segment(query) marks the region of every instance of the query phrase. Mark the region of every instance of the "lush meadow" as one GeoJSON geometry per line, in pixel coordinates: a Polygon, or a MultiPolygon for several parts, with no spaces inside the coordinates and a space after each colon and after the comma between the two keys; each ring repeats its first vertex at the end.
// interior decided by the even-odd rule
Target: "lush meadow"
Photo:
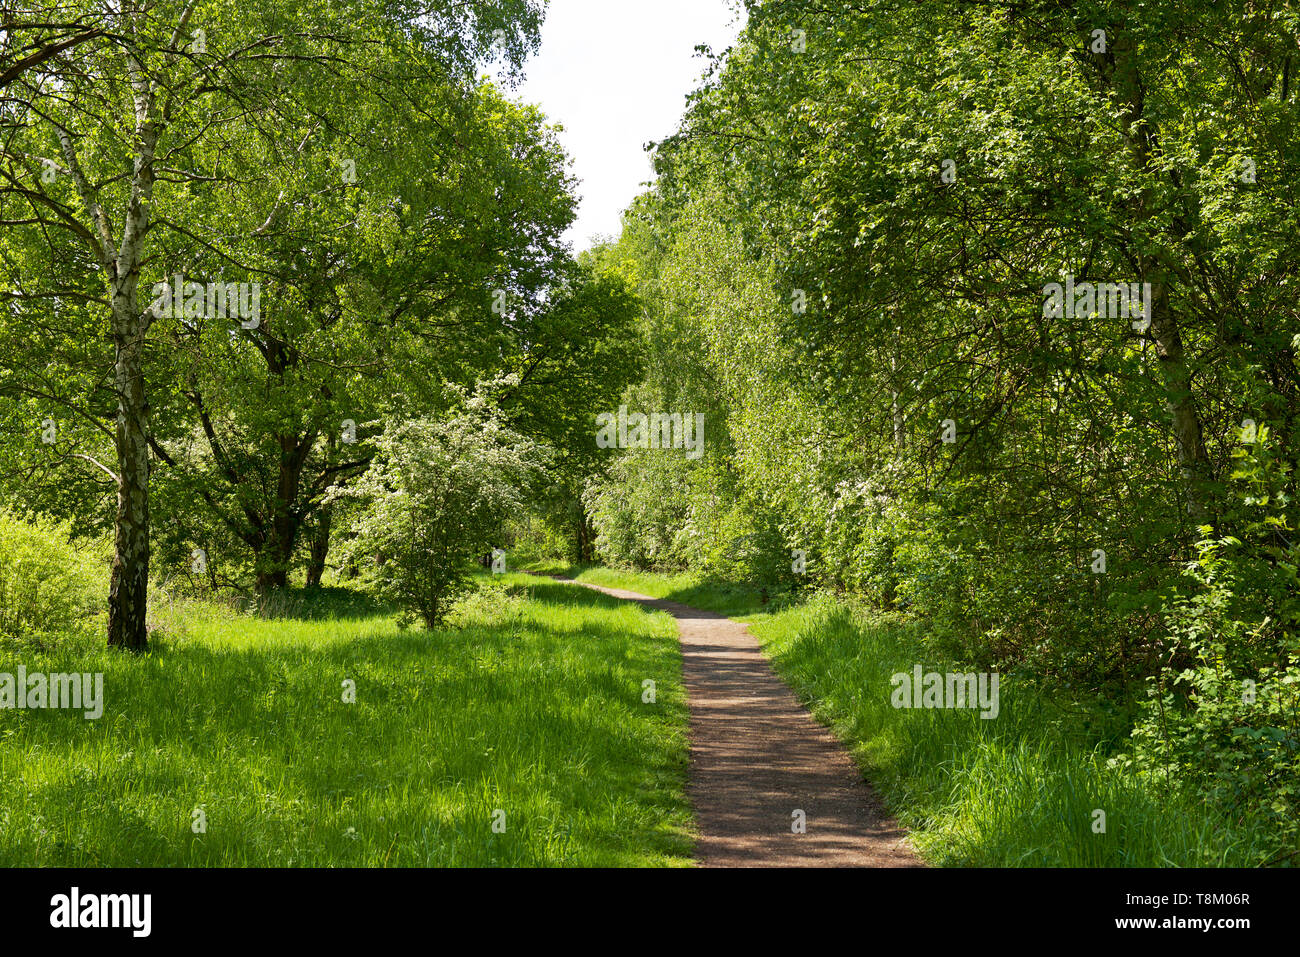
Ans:
{"type": "Polygon", "coordinates": [[[119,866],[677,866],[690,863],[690,811],[684,797],[686,766],[685,709],[675,628],[670,618],[582,589],[512,574],[460,605],[444,629],[401,631],[388,611],[338,591],[300,599],[286,617],[263,618],[205,603],[159,601],[150,653],[124,657],[91,641],[58,643],[46,649],[0,644],[0,671],[103,672],[105,714],[89,721],[76,711],[0,710],[0,865],[119,866]],[[643,703],[643,682],[655,681],[655,702],[643,703]],[[355,685],[355,703],[347,703],[345,681],[355,685]]]}

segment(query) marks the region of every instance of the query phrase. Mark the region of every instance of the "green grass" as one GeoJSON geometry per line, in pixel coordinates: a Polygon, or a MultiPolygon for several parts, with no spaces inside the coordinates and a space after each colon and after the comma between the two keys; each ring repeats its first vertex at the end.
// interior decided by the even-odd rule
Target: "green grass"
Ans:
{"type": "Polygon", "coordinates": [[[571,586],[511,574],[504,580],[517,597],[498,590],[461,607],[452,626],[433,632],[398,630],[391,617],[341,592],[289,608],[295,618],[264,619],[200,605],[155,608],[166,635],[154,634],[152,653],[139,658],[109,653],[83,641],[44,651],[0,645],[0,670],[104,672],[106,713],[90,722],[77,711],[0,710],[0,866],[382,866],[688,866],[693,845],[685,782],[688,757],[685,704],[675,626],[671,618],[571,586]],[[656,681],[656,703],[642,704],[642,680],[656,681]],[[195,808],[206,811],[206,834],[191,829],[195,808]],[[344,679],[356,682],[356,703],[343,702],[344,679]],[[505,833],[491,830],[495,809],[505,810],[505,833]]]}
{"type": "Polygon", "coordinates": [[[1158,782],[1106,766],[1106,758],[1123,741],[1102,702],[1084,703],[1030,688],[1004,675],[998,718],[983,721],[974,710],[893,708],[889,676],[920,664],[930,671],[954,670],[927,650],[921,630],[899,617],[874,614],[824,595],[778,610],[766,611],[752,591],[715,585],[691,575],[668,576],[597,568],[573,568],[579,581],[632,590],[735,616],[747,622],[777,670],[819,719],[833,728],[899,819],[912,830],[913,843],[929,863],[942,866],[1251,866],[1268,854],[1267,835],[1245,822],[1230,820],[1217,808],[1166,793],[1158,782]],[[1106,833],[1093,833],[1093,811],[1105,811],[1106,833]]]}
{"type": "Polygon", "coordinates": [[[529,564],[529,568],[540,573],[562,575],[586,583],[635,591],[657,598],[666,598],[699,608],[734,617],[741,617],[761,612],[765,609],[756,590],[736,585],[713,583],[689,572],[673,575],[616,569],[592,565],[576,565],[555,561],[540,561],[529,564]]]}

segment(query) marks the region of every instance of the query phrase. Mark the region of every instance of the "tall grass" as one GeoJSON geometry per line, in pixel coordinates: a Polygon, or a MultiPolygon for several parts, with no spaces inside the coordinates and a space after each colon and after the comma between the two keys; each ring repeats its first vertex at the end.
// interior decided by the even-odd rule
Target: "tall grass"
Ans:
{"type": "Polygon", "coordinates": [[[39,651],[0,644],[0,670],[104,672],[106,713],[92,722],[78,712],[0,710],[0,865],[447,866],[688,865],[692,845],[685,783],[688,749],[676,630],[672,620],[587,591],[522,576],[507,577],[514,597],[498,592],[469,602],[439,631],[400,631],[386,613],[358,614],[354,598],[325,595],[329,614],[298,606],[298,616],[266,619],[194,602],[158,608],[151,653],[137,658],[72,643],[39,651]],[[642,703],[642,681],[657,684],[655,704],[642,703]],[[343,702],[345,679],[356,683],[356,703],[343,702]],[[491,829],[497,809],[505,811],[504,834],[491,829]],[[206,833],[194,831],[196,808],[206,814],[206,833]]]}

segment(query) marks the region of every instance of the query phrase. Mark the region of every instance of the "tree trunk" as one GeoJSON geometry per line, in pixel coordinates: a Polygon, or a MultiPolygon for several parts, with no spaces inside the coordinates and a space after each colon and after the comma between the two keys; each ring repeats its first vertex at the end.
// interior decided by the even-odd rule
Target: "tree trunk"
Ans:
{"type": "Polygon", "coordinates": [[[115,549],[110,581],[107,646],[141,652],[148,647],[147,616],[150,552],[149,475],[149,411],[144,374],[145,342],[153,314],[140,308],[137,293],[155,177],[153,165],[159,129],[152,116],[154,100],[150,81],[138,62],[131,60],[137,146],[129,199],[120,246],[114,249],[106,215],[94,198],[93,189],[81,173],[70,136],[60,129],[60,138],[87,211],[98,228],[102,265],[109,281],[112,316],[112,337],[115,348],[114,385],[119,400],[115,439],[118,469],[118,503],[116,516],[115,549]]]}
{"type": "Polygon", "coordinates": [[[266,541],[256,554],[257,575],[256,588],[258,596],[265,596],[270,590],[288,587],[289,570],[303,522],[303,513],[294,507],[299,497],[302,472],[307,457],[316,440],[316,432],[309,432],[303,439],[289,433],[279,436],[281,451],[276,495],[272,508],[266,541]]]}
{"type": "Polygon", "coordinates": [[[577,507],[577,516],[575,524],[575,551],[577,564],[591,563],[595,561],[594,546],[595,534],[584,506],[580,502],[577,507]]]}
{"type": "Polygon", "coordinates": [[[289,583],[288,573],[295,535],[291,535],[288,539],[274,538],[262,549],[255,559],[257,570],[255,585],[256,592],[259,597],[264,597],[272,591],[287,588],[289,583]]]}
{"type": "Polygon", "coordinates": [[[147,648],[147,608],[150,549],[148,413],[142,370],[144,323],[138,315],[124,330],[115,322],[114,336],[116,348],[115,385],[119,399],[115,442],[119,475],[115,544],[109,593],[108,646],[140,651],[147,648]]]}
{"type": "Polygon", "coordinates": [[[320,508],[318,519],[311,542],[310,551],[310,559],[306,574],[306,586],[310,588],[320,586],[330,542],[332,509],[327,505],[320,508]]]}
{"type": "MultiPolygon", "coordinates": [[[[1213,523],[1210,486],[1214,471],[1207,452],[1192,385],[1192,375],[1185,358],[1178,319],[1171,307],[1168,282],[1169,270],[1155,251],[1139,250],[1137,257],[1142,281],[1151,285],[1150,337],[1155,341],[1166,393],[1166,407],[1177,449],[1177,460],[1188,514],[1198,524],[1213,523]]],[[[1159,133],[1146,114],[1146,88],[1137,66],[1137,56],[1130,40],[1124,36],[1101,59],[1102,76],[1107,76],[1124,104],[1118,118],[1134,167],[1152,181],[1166,176],[1157,159],[1159,133]]],[[[1157,214],[1157,201],[1150,185],[1144,185],[1129,202],[1135,221],[1147,222],[1157,214]]]]}
{"type": "Polygon", "coordinates": [[[1166,284],[1163,280],[1152,283],[1152,315],[1151,332],[1155,340],[1167,396],[1166,405],[1177,449],[1177,458],[1189,515],[1199,524],[1213,521],[1208,500],[1208,484],[1212,476],[1210,463],[1191,385],[1191,374],[1186,364],[1178,324],[1170,309],[1166,284]]]}

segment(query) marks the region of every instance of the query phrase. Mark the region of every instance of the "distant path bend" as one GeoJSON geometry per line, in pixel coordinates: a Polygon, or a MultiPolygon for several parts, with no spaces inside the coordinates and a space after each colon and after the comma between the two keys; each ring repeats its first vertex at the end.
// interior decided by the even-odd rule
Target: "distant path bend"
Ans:
{"type": "Polygon", "coordinates": [[[683,676],[689,704],[690,750],[690,794],[698,827],[697,859],[702,866],[820,866],[923,867],[906,840],[906,833],[888,815],[842,744],[801,705],[788,686],[775,674],[745,625],[711,612],[625,590],[573,582],[608,595],[667,612],[677,619],[683,656],[683,676]],[[805,812],[806,833],[793,833],[796,811],[805,812]]]}

